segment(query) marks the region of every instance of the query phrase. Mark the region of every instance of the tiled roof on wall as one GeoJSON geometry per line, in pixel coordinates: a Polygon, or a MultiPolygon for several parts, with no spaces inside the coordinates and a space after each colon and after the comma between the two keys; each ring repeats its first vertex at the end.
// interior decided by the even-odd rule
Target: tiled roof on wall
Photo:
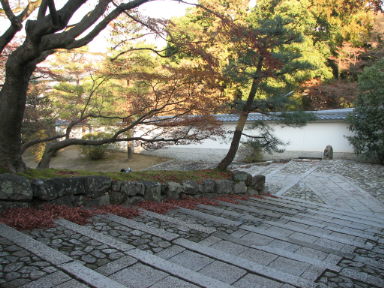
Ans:
{"type": "MultiPolygon", "coordinates": [[[[306,113],[313,113],[318,120],[345,120],[348,114],[352,112],[354,108],[346,108],[344,109],[323,110],[317,111],[306,111],[306,113]]],[[[272,112],[267,115],[259,113],[250,113],[248,116],[248,121],[274,121],[279,119],[280,112],[272,112]]],[[[236,122],[239,118],[239,114],[217,114],[215,116],[217,120],[224,122],[236,122]]]]}

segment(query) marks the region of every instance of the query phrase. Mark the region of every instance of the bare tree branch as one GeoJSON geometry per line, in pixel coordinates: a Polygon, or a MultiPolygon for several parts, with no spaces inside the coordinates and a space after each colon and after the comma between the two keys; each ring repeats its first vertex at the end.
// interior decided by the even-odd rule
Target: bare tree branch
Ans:
{"type": "Polygon", "coordinates": [[[42,20],[45,16],[47,11],[48,5],[48,0],[42,0],[42,2],[38,11],[37,21],[38,20],[42,20]]]}
{"type": "Polygon", "coordinates": [[[56,8],[54,2],[54,0],[48,0],[48,5],[50,13],[52,20],[53,25],[55,26],[59,25],[59,20],[56,8]]]}
{"type": "Polygon", "coordinates": [[[36,139],[23,144],[21,148],[21,154],[23,154],[28,148],[38,144],[53,141],[65,137],[65,134],[61,134],[59,135],[58,135],[41,139],[36,139]]]}
{"type": "MultiPolygon", "coordinates": [[[[11,19],[11,21],[12,25],[0,36],[0,53],[1,53],[7,44],[12,40],[16,33],[22,29],[22,22],[29,17],[32,12],[36,10],[39,6],[42,0],[37,0],[33,2],[29,2],[27,6],[16,18],[17,23],[13,23],[11,19]]],[[[9,8],[9,5],[8,0],[0,0],[0,2],[4,8],[7,3],[9,8]]],[[[14,13],[11,10],[12,14],[14,13]]]]}
{"type": "Polygon", "coordinates": [[[115,56],[111,58],[111,61],[114,61],[121,56],[130,52],[139,51],[151,51],[158,55],[159,56],[165,58],[169,57],[175,54],[174,52],[172,55],[164,55],[160,53],[167,51],[167,49],[159,50],[157,50],[152,48],[146,47],[148,48],[142,47],[139,48],[131,48],[123,51],[119,53],[115,56]]]}

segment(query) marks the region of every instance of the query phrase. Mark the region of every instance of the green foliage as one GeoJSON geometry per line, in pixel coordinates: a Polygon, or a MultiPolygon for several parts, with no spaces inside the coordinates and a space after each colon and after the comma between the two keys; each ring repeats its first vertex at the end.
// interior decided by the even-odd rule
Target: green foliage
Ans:
{"type": "MultiPolygon", "coordinates": [[[[81,146],[81,153],[91,160],[99,160],[105,158],[107,149],[108,149],[109,144],[105,144],[101,145],[85,145],[81,146]]],[[[97,132],[93,133],[90,133],[83,136],[82,138],[88,140],[99,140],[112,137],[111,136],[111,134],[103,132],[97,132]]]]}
{"type": "Polygon", "coordinates": [[[384,80],[384,58],[370,67],[366,68],[359,78],[359,85],[360,93],[357,98],[355,105],[354,113],[349,117],[350,125],[350,129],[355,135],[347,138],[354,147],[356,153],[364,156],[376,162],[384,164],[384,80]]]}

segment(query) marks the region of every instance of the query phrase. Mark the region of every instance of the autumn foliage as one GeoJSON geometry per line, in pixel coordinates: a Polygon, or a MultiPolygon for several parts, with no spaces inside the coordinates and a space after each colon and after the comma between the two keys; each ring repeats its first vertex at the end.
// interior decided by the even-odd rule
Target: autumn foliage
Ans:
{"type": "MultiPolygon", "coordinates": [[[[170,211],[181,207],[189,209],[196,209],[199,204],[217,206],[220,204],[216,201],[221,201],[238,204],[238,200],[247,200],[252,196],[246,195],[242,195],[228,194],[228,195],[211,198],[201,197],[203,198],[188,198],[176,200],[166,200],[162,202],[144,201],[139,203],[135,206],[131,207],[126,207],[119,205],[112,205],[102,206],[95,209],[90,209],[83,207],[70,207],[62,205],[46,204],[38,208],[15,208],[9,209],[0,214],[0,223],[4,223],[17,229],[22,230],[27,230],[39,228],[47,228],[55,226],[54,219],[63,218],[69,221],[82,225],[86,224],[91,217],[101,214],[112,214],[127,218],[133,218],[140,215],[139,207],[140,208],[161,214],[165,214],[170,211]]],[[[263,196],[255,195],[254,198],[263,198],[263,196]]],[[[272,194],[268,196],[274,197],[272,194]]]]}

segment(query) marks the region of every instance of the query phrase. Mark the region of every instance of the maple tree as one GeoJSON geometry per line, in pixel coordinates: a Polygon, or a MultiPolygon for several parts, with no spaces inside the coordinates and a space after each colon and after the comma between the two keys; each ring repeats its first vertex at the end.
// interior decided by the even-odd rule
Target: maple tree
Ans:
{"type": "Polygon", "coordinates": [[[25,22],[25,35],[22,42],[7,58],[5,66],[5,79],[0,92],[0,165],[10,171],[22,171],[26,168],[21,156],[21,129],[25,109],[27,92],[30,78],[38,65],[58,49],[72,49],[82,47],[90,42],[116,18],[125,12],[137,15],[136,8],[150,0],[121,1],[117,2],[111,0],[99,1],[74,0],[60,1],[60,8],[55,8],[58,1],[50,0],[32,1],[24,2],[24,8],[17,9],[7,0],[1,0],[2,8],[2,15],[6,16],[10,24],[9,28],[0,36],[0,52],[6,47],[23,27],[25,22]],[[83,7],[89,11],[75,23],[71,23],[71,18],[83,7]],[[30,16],[35,10],[37,14],[35,18],[30,16]]]}
{"type": "MultiPolygon", "coordinates": [[[[65,73],[60,74],[61,81],[46,93],[50,98],[58,118],[67,122],[66,129],[62,133],[47,139],[54,142],[48,142],[38,168],[49,168],[50,159],[58,150],[73,145],[99,145],[120,142],[133,142],[146,148],[158,148],[168,143],[175,143],[180,144],[200,141],[210,136],[219,135],[223,133],[218,122],[209,114],[221,108],[220,96],[212,97],[217,92],[201,84],[204,75],[195,72],[187,65],[179,65],[175,67],[159,60],[157,56],[145,51],[132,51],[128,54],[122,54],[116,49],[115,54],[121,54],[117,59],[113,54],[111,58],[105,57],[99,66],[87,64],[84,58],[83,51],[62,54],[54,63],[58,70],[64,69],[65,73]],[[92,137],[78,139],[71,132],[76,125],[102,126],[107,127],[107,133],[103,133],[99,139],[92,137]]],[[[35,140],[34,144],[45,139],[35,140]]],[[[30,144],[26,143],[23,148],[30,144]]]]}
{"type": "MultiPolygon", "coordinates": [[[[282,1],[258,1],[255,9],[249,10],[247,1],[203,1],[199,1],[204,6],[198,6],[186,18],[182,18],[170,28],[170,50],[175,49],[178,53],[174,58],[176,62],[182,59],[190,59],[213,75],[214,81],[225,95],[232,100],[232,112],[239,113],[239,119],[233,135],[230,148],[226,156],[217,167],[221,170],[225,170],[235,157],[242,136],[251,137],[243,132],[249,112],[260,112],[266,114],[272,111],[284,111],[293,103],[288,96],[297,83],[309,76],[305,71],[309,71],[313,66],[302,58],[301,49],[297,46],[303,40],[301,31],[294,28],[294,18],[289,15],[280,15],[277,11],[282,1]],[[187,32],[181,31],[188,24],[187,32]]],[[[277,151],[275,138],[269,132],[267,125],[258,126],[264,132],[252,137],[253,141],[258,141],[264,149],[277,151]]]]}

